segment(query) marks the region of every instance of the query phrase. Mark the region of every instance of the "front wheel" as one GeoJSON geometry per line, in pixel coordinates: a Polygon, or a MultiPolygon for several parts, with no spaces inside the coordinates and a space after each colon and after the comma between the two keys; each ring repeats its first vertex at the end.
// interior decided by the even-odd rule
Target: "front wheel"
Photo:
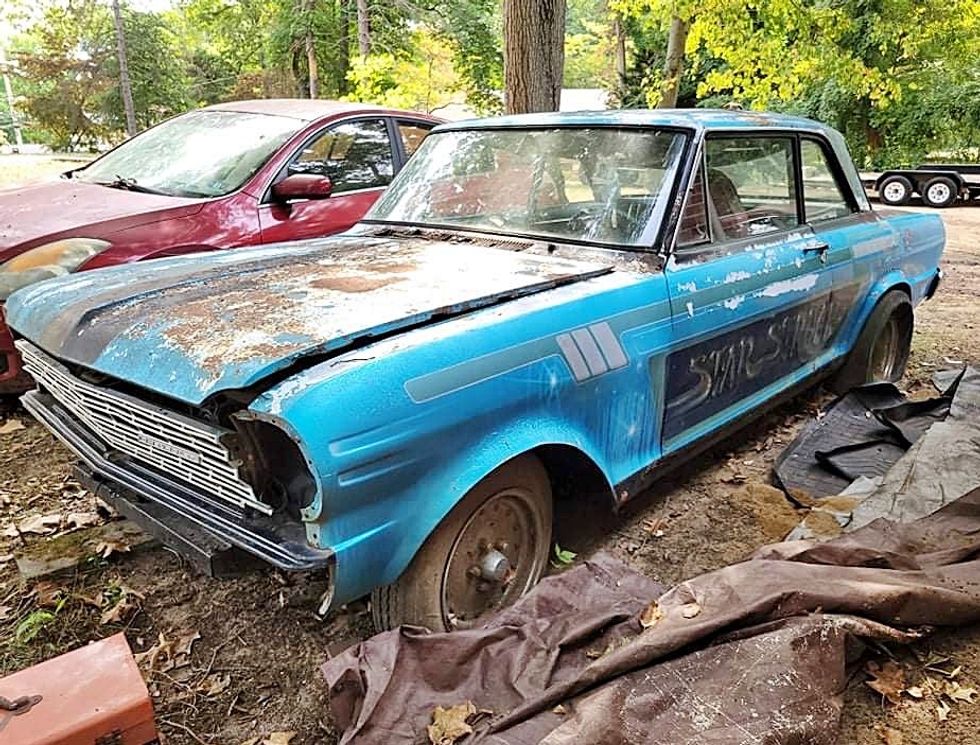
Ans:
{"type": "Polygon", "coordinates": [[[854,387],[873,382],[897,382],[904,374],[909,357],[913,325],[913,309],[909,297],[902,290],[892,290],[884,295],[873,310],[843,366],[832,381],[831,387],[838,393],[842,394],[854,387]]]}
{"type": "Polygon", "coordinates": [[[547,473],[537,458],[524,454],[498,468],[473,487],[434,531],[396,582],[372,591],[372,610],[378,631],[404,624],[423,626],[435,631],[446,631],[472,627],[483,621],[488,615],[513,603],[536,584],[547,567],[552,527],[552,491],[547,473]]]}

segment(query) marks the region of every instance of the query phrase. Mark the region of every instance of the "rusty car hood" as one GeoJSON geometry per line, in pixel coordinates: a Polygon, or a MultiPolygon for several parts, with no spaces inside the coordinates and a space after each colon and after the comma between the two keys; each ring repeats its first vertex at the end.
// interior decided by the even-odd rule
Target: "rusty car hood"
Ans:
{"type": "Polygon", "coordinates": [[[196,405],[217,391],[249,387],[305,356],[327,354],[377,337],[610,271],[607,266],[527,253],[473,243],[413,238],[389,239],[350,236],[282,244],[230,252],[159,260],[68,276],[26,288],[12,295],[6,308],[9,324],[20,334],[58,358],[196,405]]]}

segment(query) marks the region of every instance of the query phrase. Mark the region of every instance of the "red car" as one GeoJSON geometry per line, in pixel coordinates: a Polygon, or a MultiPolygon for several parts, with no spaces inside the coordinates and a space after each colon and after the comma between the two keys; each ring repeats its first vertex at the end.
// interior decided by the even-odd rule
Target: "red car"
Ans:
{"type": "Polygon", "coordinates": [[[20,391],[28,385],[1,312],[4,300],[18,288],[59,274],[178,254],[324,236],[349,229],[363,216],[438,119],[421,114],[332,101],[290,99],[245,101],[216,105],[174,117],[134,137],[84,167],[69,172],[58,182],[0,191],[0,394],[20,391]]]}

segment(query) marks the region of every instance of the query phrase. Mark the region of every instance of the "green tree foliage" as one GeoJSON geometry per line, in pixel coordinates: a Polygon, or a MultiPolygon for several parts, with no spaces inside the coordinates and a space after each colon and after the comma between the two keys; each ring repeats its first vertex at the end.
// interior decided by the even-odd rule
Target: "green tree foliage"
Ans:
{"type": "Polygon", "coordinates": [[[379,53],[354,61],[348,76],[352,88],[346,97],[350,100],[371,102],[390,107],[423,111],[428,113],[435,112],[454,101],[463,84],[453,65],[454,51],[446,40],[423,28],[416,28],[410,35],[411,43],[409,48],[397,53],[379,53]]]}
{"type": "MultiPolygon", "coordinates": [[[[641,38],[664,31],[673,15],[690,21],[687,82],[695,81],[697,104],[725,100],[756,109],[783,109],[812,115],[843,130],[858,160],[868,166],[918,160],[935,148],[960,149],[976,131],[976,87],[980,41],[980,4],[973,0],[677,0],[610,0],[612,6],[630,19],[633,33],[641,38]]],[[[654,74],[644,83],[649,103],[656,103],[658,81],[654,74]]]]}
{"type": "MultiPolygon", "coordinates": [[[[97,0],[82,0],[69,4],[52,6],[46,9],[43,16],[11,50],[19,66],[18,71],[27,83],[23,108],[48,143],[57,148],[92,147],[116,138],[126,125],[118,88],[118,72],[113,24],[109,9],[97,0]]],[[[158,15],[127,10],[124,15],[138,124],[145,127],[185,108],[187,83],[176,40],[158,15]]]]}

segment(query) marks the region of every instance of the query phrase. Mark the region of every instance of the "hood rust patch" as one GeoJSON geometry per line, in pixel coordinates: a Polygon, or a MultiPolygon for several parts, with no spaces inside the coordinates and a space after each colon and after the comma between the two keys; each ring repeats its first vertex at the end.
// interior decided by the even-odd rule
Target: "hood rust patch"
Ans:
{"type": "Polygon", "coordinates": [[[120,287],[114,298],[103,288],[103,301],[93,308],[78,304],[81,313],[70,326],[73,345],[98,351],[99,367],[109,370],[140,370],[140,376],[167,381],[166,387],[204,391],[239,385],[281,368],[300,355],[338,351],[360,339],[381,336],[424,321],[434,315],[451,316],[511,297],[545,290],[557,284],[606,273],[609,267],[562,258],[527,255],[504,249],[420,239],[305,246],[249,261],[246,252],[240,264],[202,262],[202,271],[194,273],[181,266],[178,276],[148,275],[134,288],[120,287]]]}

